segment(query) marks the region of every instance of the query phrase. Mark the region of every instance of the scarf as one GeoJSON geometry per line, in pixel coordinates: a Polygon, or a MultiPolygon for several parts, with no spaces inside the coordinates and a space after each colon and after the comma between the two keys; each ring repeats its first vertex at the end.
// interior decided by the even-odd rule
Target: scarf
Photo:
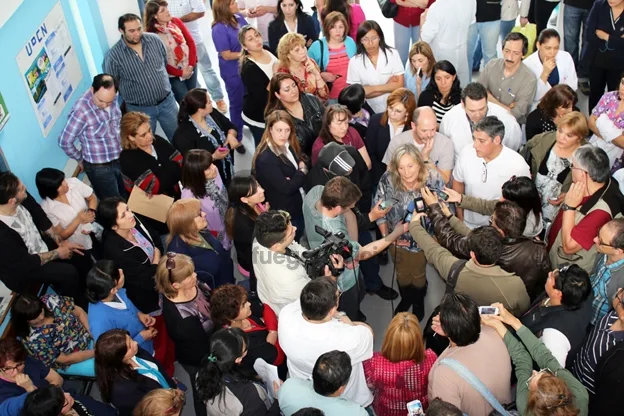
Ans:
{"type": "MultiPolygon", "coordinates": [[[[193,119],[189,116],[190,121],[196,129],[199,135],[208,139],[212,144],[216,148],[226,145],[226,135],[210,115],[206,115],[205,120],[207,125],[211,130],[210,134],[209,132],[204,133],[201,128],[197,125],[193,119]],[[218,141],[214,135],[215,132],[218,137],[218,141]]],[[[232,154],[231,151],[225,158],[221,160],[223,164],[222,180],[231,179],[234,172],[232,154]]]]}
{"type": "Polygon", "coordinates": [[[220,217],[224,219],[228,206],[228,197],[227,192],[223,186],[221,187],[218,186],[215,179],[210,180],[206,181],[205,188],[208,196],[213,203],[215,207],[219,212],[220,217]]]}
{"type": "Polygon", "coordinates": [[[173,53],[176,59],[175,66],[178,66],[179,62],[185,58],[185,53],[181,46],[187,43],[186,42],[182,33],[179,27],[171,21],[165,25],[161,25],[157,23],[154,26],[157,32],[165,34],[171,35],[177,45],[174,48],[173,53]]]}

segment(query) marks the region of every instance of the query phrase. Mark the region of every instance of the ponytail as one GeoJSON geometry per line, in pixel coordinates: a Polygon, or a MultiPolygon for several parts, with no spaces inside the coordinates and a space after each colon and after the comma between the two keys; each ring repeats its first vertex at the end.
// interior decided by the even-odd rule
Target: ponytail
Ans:
{"type": "Polygon", "coordinates": [[[178,124],[181,124],[185,122],[189,119],[190,115],[188,111],[188,105],[186,99],[186,95],[183,100],[180,103],[180,105],[178,115],[178,124]]]}
{"type": "Polygon", "coordinates": [[[234,225],[236,212],[236,208],[231,204],[230,204],[226,212],[224,221],[225,223],[226,234],[228,238],[233,239],[234,237],[234,225]]]}

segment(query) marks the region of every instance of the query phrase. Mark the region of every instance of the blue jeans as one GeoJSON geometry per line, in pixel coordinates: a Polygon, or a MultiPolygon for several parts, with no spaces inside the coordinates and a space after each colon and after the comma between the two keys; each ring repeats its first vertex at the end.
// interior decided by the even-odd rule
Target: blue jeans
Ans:
{"type": "Polygon", "coordinates": [[[514,20],[505,21],[501,20],[500,27],[500,34],[499,36],[502,44],[505,38],[512,30],[515,26],[516,22],[515,18],[514,20]]]}
{"type": "Polygon", "coordinates": [[[164,101],[155,106],[138,106],[126,103],[127,111],[138,111],[147,114],[150,118],[150,125],[153,132],[156,132],[157,122],[159,122],[169,141],[171,141],[178,125],[177,120],[178,106],[174,97],[173,93],[170,93],[164,101]]]}
{"type": "Polygon", "coordinates": [[[172,91],[177,102],[180,103],[186,94],[191,90],[198,87],[197,82],[197,67],[195,67],[193,74],[191,77],[183,81],[178,77],[170,77],[169,79],[172,91]]]}
{"type": "Polygon", "coordinates": [[[107,164],[92,164],[86,161],[83,161],[84,170],[98,199],[101,200],[111,197],[121,197],[125,199],[127,197],[121,172],[119,160],[114,160],[107,164]]]}
{"type": "Polygon", "coordinates": [[[585,67],[580,60],[587,45],[586,39],[587,21],[589,10],[575,7],[566,4],[563,11],[564,27],[564,46],[566,51],[572,56],[577,72],[579,78],[588,78],[589,74],[588,68],[585,67]],[[581,24],[583,28],[583,40],[580,39],[581,24]],[[582,51],[578,46],[582,42],[582,51]]]}
{"type": "MultiPolygon", "coordinates": [[[[379,274],[380,266],[376,255],[370,258],[370,259],[360,262],[360,269],[364,278],[365,287],[368,292],[377,292],[382,287],[383,283],[379,274]]],[[[360,245],[365,246],[373,241],[370,230],[359,230],[359,241],[360,245]]]]}
{"type": "Polygon", "coordinates": [[[491,60],[496,59],[497,55],[497,44],[500,31],[500,26],[501,20],[486,22],[479,22],[471,25],[468,35],[468,51],[467,55],[469,65],[473,63],[473,59],[475,52],[478,40],[481,40],[481,48],[484,58],[484,66],[491,60]]]}
{"type": "Polygon", "coordinates": [[[214,101],[218,101],[223,100],[224,94],[221,87],[220,80],[213,68],[208,52],[204,43],[203,42],[196,45],[197,51],[198,66],[200,68],[209,93],[211,97],[214,101]]]}
{"type": "Polygon", "coordinates": [[[413,43],[417,42],[420,37],[420,26],[416,26],[406,27],[394,21],[393,26],[395,42],[395,46],[400,56],[403,66],[406,63],[409,55],[409,51],[413,43]]]}

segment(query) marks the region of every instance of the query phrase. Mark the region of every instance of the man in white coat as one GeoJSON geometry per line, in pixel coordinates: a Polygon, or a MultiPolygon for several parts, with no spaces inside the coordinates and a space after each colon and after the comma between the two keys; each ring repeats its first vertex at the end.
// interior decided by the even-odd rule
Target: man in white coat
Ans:
{"type": "Polygon", "coordinates": [[[421,39],[430,45],[437,61],[447,60],[455,66],[461,85],[465,86],[469,82],[471,69],[467,59],[467,48],[468,32],[471,24],[475,22],[476,6],[476,0],[436,0],[421,17],[421,39]]]}
{"type": "Polygon", "coordinates": [[[504,136],[501,144],[517,152],[522,144],[522,131],[516,119],[504,108],[494,103],[488,101],[488,93],[484,86],[476,82],[471,82],[463,89],[461,95],[461,102],[446,113],[441,121],[439,132],[453,141],[456,163],[462,149],[468,145],[473,145],[473,129],[476,124],[487,116],[495,116],[504,124],[504,136]]]}
{"type": "Polygon", "coordinates": [[[545,94],[554,86],[560,84],[565,84],[571,87],[575,92],[578,88],[578,79],[575,66],[572,57],[568,52],[560,50],[560,44],[561,42],[559,33],[553,29],[545,29],[539,35],[537,42],[537,51],[526,58],[523,62],[537,78],[537,88],[532,106],[531,111],[535,109],[545,94]]]}

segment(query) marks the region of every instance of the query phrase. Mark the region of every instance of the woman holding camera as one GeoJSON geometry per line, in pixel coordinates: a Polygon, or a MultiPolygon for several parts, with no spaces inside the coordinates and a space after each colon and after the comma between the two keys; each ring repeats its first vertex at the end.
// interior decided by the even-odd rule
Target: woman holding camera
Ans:
{"type": "MultiPolygon", "coordinates": [[[[437,170],[428,168],[416,147],[410,143],[396,149],[388,167],[388,171],[383,174],[379,182],[374,200],[375,206],[380,200],[386,205],[393,206],[386,215],[377,221],[380,231],[384,237],[388,235],[389,228],[393,229],[405,221],[406,215],[424,210],[425,206],[420,193],[420,189],[425,186],[437,189],[441,189],[444,185],[444,180],[437,170]]],[[[426,268],[426,260],[424,254],[413,239],[408,231],[397,240],[394,247],[389,248],[389,252],[393,256],[401,300],[394,312],[407,312],[411,306],[414,313],[420,321],[424,316],[424,299],[427,291],[426,268]]]]}

